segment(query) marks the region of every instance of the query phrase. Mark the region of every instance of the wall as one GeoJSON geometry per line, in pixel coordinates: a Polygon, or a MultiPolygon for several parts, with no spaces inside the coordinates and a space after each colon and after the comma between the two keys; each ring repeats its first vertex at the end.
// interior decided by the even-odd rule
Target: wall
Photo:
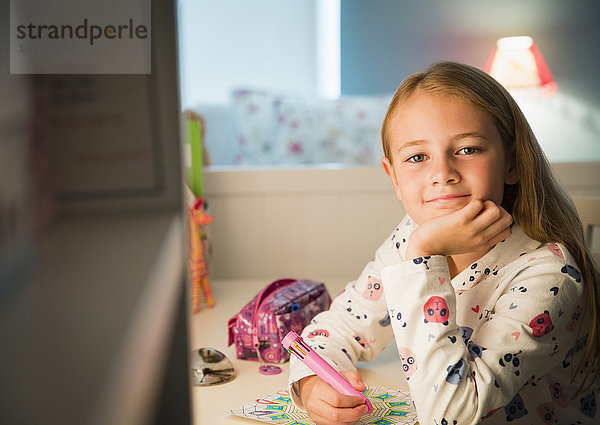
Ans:
{"type": "Polygon", "coordinates": [[[528,34],[533,37],[549,65],[562,91],[594,105],[600,105],[600,81],[597,77],[597,71],[600,67],[600,26],[596,25],[600,12],[600,2],[593,0],[575,0],[566,2],[562,0],[507,0],[497,1],[455,0],[448,2],[433,0],[412,1],[408,0],[344,0],[341,4],[341,29],[342,93],[350,95],[387,92],[394,89],[402,79],[411,73],[422,69],[432,62],[444,59],[462,61],[478,67],[484,67],[498,37],[528,34]]]}
{"type": "Polygon", "coordinates": [[[211,278],[258,278],[273,279],[287,276],[319,279],[356,277],[366,262],[371,259],[375,251],[403,215],[403,207],[397,200],[385,173],[381,169],[365,168],[332,169],[306,167],[285,170],[277,169],[229,169],[208,171],[205,175],[206,195],[215,218],[209,229],[212,241],[211,278]]]}

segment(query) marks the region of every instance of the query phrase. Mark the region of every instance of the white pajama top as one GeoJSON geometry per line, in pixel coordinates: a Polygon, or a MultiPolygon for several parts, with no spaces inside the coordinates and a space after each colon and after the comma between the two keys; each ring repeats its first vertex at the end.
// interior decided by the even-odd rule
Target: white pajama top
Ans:
{"type": "MultiPolygon", "coordinates": [[[[404,261],[409,235],[417,226],[407,215],[379,248],[374,259],[367,264],[357,280],[349,283],[333,301],[330,309],[319,314],[303,331],[303,339],[338,371],[356,370],[356,361],[371,361],[394,338],[421,425],[434,424],[545,424],[600,424],[598,408],[600,386],[598,382],[572,399],[584,370],[574,370],[583,352],[587,335],[585,329],[578,332],[583,302],[583,282],[575,262],[565,247],[559,244],[542,244],[530,238],[515,224],[512,228],[512,235],[451,280],[445,256],[430,256],[404,261]],[[571,383],[573,373],[578,377],[571,383]]],[[[313,373],[292,355],[289,381],[295,403],[302,408],[294,382],[313,373]]]]}

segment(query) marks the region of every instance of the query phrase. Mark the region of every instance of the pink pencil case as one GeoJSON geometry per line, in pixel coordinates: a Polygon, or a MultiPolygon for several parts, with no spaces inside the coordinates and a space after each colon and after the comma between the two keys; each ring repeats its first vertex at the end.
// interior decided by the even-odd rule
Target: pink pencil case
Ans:
{"type": "Polygon", "coordinates": [[[316,314],[329,308],[331,301],[330,295],[323,283],[310,280],[280,279],[269,284],[254,297],[234,316],[228,321],[228,345],[235,344],[237,358],[256,361],[261,360],[268,363],[282,363],[289,360],[289,354],[280,342],[291,330],[300,333],[316,314]]]}

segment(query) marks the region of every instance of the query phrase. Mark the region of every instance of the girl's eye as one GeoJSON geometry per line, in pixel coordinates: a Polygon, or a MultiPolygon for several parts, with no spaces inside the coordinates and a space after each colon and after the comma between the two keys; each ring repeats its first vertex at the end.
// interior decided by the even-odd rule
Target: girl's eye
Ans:
{"type": "Polygon", "coordinates": [[[425,159],[425,155],[421,154],[417,154],[408,158],[407,161],[410,162],[416,163],[423,162],[425,159]]]}
{"type": "Polygon", "coordinates": [[[459,153],[467,155],[471,155],[480,151],[480,149],[476,147],[464,147],[459,150],[459,153]]]}

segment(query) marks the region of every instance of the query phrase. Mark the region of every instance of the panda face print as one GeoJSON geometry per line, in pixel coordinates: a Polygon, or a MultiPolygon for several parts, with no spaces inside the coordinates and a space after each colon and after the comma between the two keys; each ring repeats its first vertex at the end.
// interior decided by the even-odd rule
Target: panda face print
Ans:
{"type": "Polygon", "coordinates": [[[448,326],[448,320],[449,310],[446,301],[442,298],[438,296],[431,296],[425,304],[423,309],[424,313],[424,323],[432,322],[433,323],[441,323],[448,326]]]}
{"type": "Polygon", "coordinates": [[[362,348],[365,349],[367,348],[367,345],[365,341],[358,335],[354,335],[353,337],[362,348]]]}
{"type": "Polygon", "coordinates": [[[460,359],[456,364],[448,366],[446,370],[448,373],[446,379],[447,382],[454,385],[458,385],[460,382],[464,374],[466,365],[466,361],[464,359],[460,359]]]}
{"type": "Polygon", "coordinates": [[[483,351],[487,349],[477,344],[470,340],[467,344],[467,348],[470,354],[473,359],[477,358],[481,358],[483,351]]]}
{"type": "Polygon", "coordinates": [[[381,297],[383,293],[383,289],[382,285],[381,280],[377,279],[373,277],[369,276],[368,279],[367,286],[362,294],[363,298],[373,301],[378,301],[381,297]]]}
{"type": "Polygon", "coordinates": [[[578,373],[581,375],[582,375],[588,372],[589,369],[592,368],[592,365],[589,360],[586,360],[583,364],[578,373]]]}
{"type": "Polygon", "coordinates": [[[545,310],[544,313],[540,314],[536,316],[531,320],[529,324],[533,331],[533,336],[537,338],[541,337],[547,334],[554,329],[551,318],[550,318],[548,310],[545,310]]]}
{"type": "Polygon", "coordinates": [[[490,276],[488,275],[496,276],[498,273],[499,267],[498,265],[494,265],[491,269],[489,268],[485,268],[483,272],[485,276],[490,276]]]}
{"type": "Polygon", "coordinates": [[[404,238],[400,238],[398,234],[399,228],[396,228],[390,240],[392,244],[395,248],[399,250],[401,246],[402,245],[406,243],[406,239],[404,238]]]}
{"type": "Polygon", "coordinates": [[[567,274],[572,278],[578,283],[582,282],[581,281],[581,273],[574,267],[570,265],[566,265],[561,268],[561,272],[567,274]]]}
{"type": "Polygon", "coordinates": [[[520,369],[519,371],[520,364],[520,360],[518,359],[518,355],[521,354],[522,350],[518,350],[520,351],[516,353],[508,353],[504,354],[502,358],[499,359],[499,363],[501,367],[506,367],[513,371],[516,376],[520,376],[520,369]]]}
{"type": "Polygon", "coordinates": [[[409,380],[411,376],[415,373],[418,368],[417,360],[415,355],[409,348],[405,347],[399,347],[398,351],[401,361],[404,373],[407,380],[409,380]]]}
{"type": "Polygon", "coordinates": [[[534,376],[533,374],[523,386],[522,388],[523,388],[529,385],[533,386],[537,386],[535,374],[534,376]]]}
{"type": "Polygon", "coordinates": [[[367,315],[363,313],[359,313],[354,311],[353,310],[351,299],[347,301],[346,311],[352,315],[354,317],[359,320],[362,319],[367,319],[367,315]]]}
{"type": "Polygon", "coordinates": [[[564,255],[558,244],[555,243],[550,245],[549,244],[548,248],[553,254],[562,259],[564,259],[564,255]]]}
{"type": "Polygon", "coordinates": [[[552,404],[551,402],[546,402],[548,403],[543,403],[539,405],[538,404],[537,410],[540,417],[543,420],[545,424],[550,425],[554,424],[554,416],[552,404]]]}
{"type": "Polygon", "coordinates": [[[567,331],[572,331],[575,329],[581,318],[582,311],[581,306],[577,305],[571,317],[566,326],[567,331]]]}
{"type": "Polygon", "coordinates": [[[324,342],[320,342],[316,343],[314,342],[310,344],[310,347],[315,351],[321,350],[325,350],[327,346],[328,345],[324,342]]]}
{"type": "Polygon", "coordinates": [[[459,326],[459,331],[460,329],[461,336],[465,345],[467,345],[467,344],[471,337],[473,332],[473,329],[469,327],[465,326],[459,326]]]}
{"type": "Polygon", "coordinates": [[[398,326],[403,327],[403,328],[407,326],[407,322],[405,321],[401,312],[394,309],[390,309],[389,312],[389,317],[394,320],[398,322],[398,326]]]}
{"type": "Polygon", "coordinates": [[[581,398],[580,400],[581,412],[587,416],[592,417],[590,418],[595,418],[597,411],[597,407],[595,399],[595,394],[592,390],[592,392],[586,396],[581,398]]]}
{"type": "Polygon", "coordinates": [[[566,408],[568,406],[568,402],[565,397],[563,391],[562,387],[559,383],[555,383],[550,385],[550,392],[553,400],[558,406],[562,408],[566,408]]]}
{"type": "Polygon", "coordinates": [[[528,413],[521,397],[519,394],[516,394],[514,398],[505,406],[506,420],[509,422],[515,419],[518,419],[524,416],[528,413]]]}
{"type": "Polygon", "coordinates": [[[553,346],[552,351],[547,354],[549,355],[547,356],[552,357],[557,354],[559,350],[559,346],[557,338],[553,336],[552,339],[553,346]]]}
{"type": "Polygon", "coordinates": [[[587,335],[585,335],[585,336],[577,341],[576,342],[575,346],[571,347],[567,352],[563,361],[563,368],[568,368],[571,364],[572,358],[576,352],[582,350],[585,346],[587,342],[587,335]]]}
{"type": "Polygon", "coordinates": [[[378,322],[380,326],[385,327],[389,326],[391,323],[391,318],[389,313],[386,313],[385,317],[379,320],[378,322]]]}
{"type": "Polygon", "coordinates": [[[327,337],[329,337],[329,333],[327,330],[323,329],[316,329],[312,331],[306,336],[310,339],[314,338],[318,336],[327,337]]]}
{"type": "Polygon", "coordinates": [[[519,291],[517,292],[525,293],[527,292],[527,288],[523,286],[512,286],[514,287],[510,288],[510,291],[514,292],[519,291]]]}
{"type": "Polygon", "coordinates": [[[413,259],[413,263],[417,265],[422,264],[424,265],[425,269],[429,270],[428,261],[431,257],[432,256],[427,256],[423,257],[420,257],[413,259]]]}
{"type": "Polygon", "coordinates": [[[406,243],[406,239],[404,238],[396,238],[396,235],[393,235],[391,241],[393,246],[398,250],[400,249],[402,245],[406,243]]]}

